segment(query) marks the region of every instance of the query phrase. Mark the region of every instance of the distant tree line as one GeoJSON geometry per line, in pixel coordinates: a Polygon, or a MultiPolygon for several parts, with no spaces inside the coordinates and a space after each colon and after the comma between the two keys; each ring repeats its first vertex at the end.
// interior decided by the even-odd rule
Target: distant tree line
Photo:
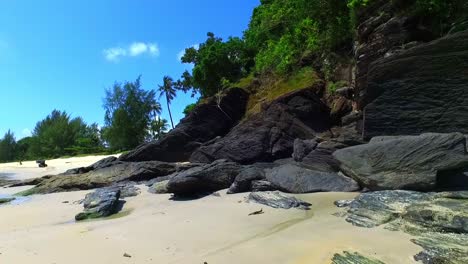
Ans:
{"type": "Polygon", "coordinates": [[[115,83],[112,88],[107,89],[103,102],[105,125],[101,128],[97,123],[89,124],[85,123],[81,117],[72,118],[69,114],[64,111],[54,110],[46,117],[36,124],[31,136],[16,140],[14,133],[8,130],[0,141],[0,162],[6,162],[54,158],[89,154],[112,153],[129,150],[134,148],[142,143],[158,139],[165,135],[168,129],[168,121],[159,117],[162,111],[161,104],[156,100],[157,90],[164,99],[169,109],[172,100],[175,96],[175,90],[169,77],[165,77],[163,84],[156,90],[144,90],[141,86],[140,76],[134,82],[115,83]]]}

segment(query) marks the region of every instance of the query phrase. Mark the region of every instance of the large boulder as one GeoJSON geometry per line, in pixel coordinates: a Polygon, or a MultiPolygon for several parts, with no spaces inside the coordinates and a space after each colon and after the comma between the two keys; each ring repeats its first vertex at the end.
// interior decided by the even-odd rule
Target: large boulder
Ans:
{"type": "Polygon", "coordinates": [[[221,97],[214,97],[207,100],[207,102],[200,104],[173,129],[164,137],[160,140],[144,144],[129,153],[122,155],[119,159],[123,161],[149,161],[154,160],[171,162],[182,161],[187,161],[194,150],[204,143],[218,136],[224,136],[244,115],[248,98],[248,93],[241,89],[234,88],[227,91],[225,95],[221,97]]]}
{"type": "Polygon", "coordinates": [[[423,248],[421,252],[414,256],[415,260],[424,263],[448,263],[461,264],[468,263],[468,212],[468,191],[432,193],[423,193],[411,191],[379,191],[377,192],[361,194],[350,203],[345,213],[346,221],[361,227],[369,227],[383,226],[387,229],[404,231],[414,236],[411,241],[423,248]]]}
{"type": "Polygon", "coordinates": [[[328,172],[324,172],[313,170],[303,167],[298,164],[286,164],[267,170],[266,179],[279,189],[286,192],[293,193],[331,192],[349,192],[356,191],[360,189],[359,185],[352,179],[338,173],[328,172]]]}
{"type": "MultiPolygon", "coordinates": [[[[347,175],[358,181],[362,187],[366,187],[372,190],[395,189],[420,190],[431,190],[437,187],[438,182],[444,182],[445,187],[450,186],[451,177],[456,174],[457,170],[462,170],[468,166],[468,157],[466,153],[466,141],[464,136],[459,133],[446,134],[429,133],[418,136],[383,137],[374,138],[367,144],[337,150],[333,155],[340,163],[341,170],[347,175]]],[[[452,179],[458,183],[459,179],[452,179]]],[[[456,186],[461,187],[468,188],[468,186],[456,186]]]]}
{"type": "Polygon", "coordinates": [[[171,176],[167,184],[167,192],[182,196],[193,196],[201,193],[214,192],[222,189],[229,188],[234,181],[237,175],[241,172],[242,166],[236,163],[223,160],[219,160],[201,167],[195,167],[171,176]]]}
{"type": "Polygon", "coordinates": [[[313,139],[317,133],[325,131],[329,129],[331,124],[330,117],[330,110],[325,103],[321,101],[314,91],[314,89],[303,89],[285,95],[264,106],[261,112],[252,116],[232,129],[227,135],[211,144],[207,145],[201,147],[193,153],[190,159],[193,162],[203,162],[208,163],[218,159],[225,159],[243,164],[251,164],[256,162],[271,161],[283,158],[291,157],[295,138],[306,139],[313,139]]]}
{"type": "Polygon", "coordinates": [[[63,175],[45,176],[39,180],[34,181],[37,185],[33,188],[26,191],[20,194],[26,195],[50,193],[68,191],[85,190],[109,186],[124,182],[133,181],[137,182],[150,180],[156,178],[165,176],[181,170],[189,168],[187,165],[154,161],[140,162],[122,162],[118,161],[109,166],[94,170],[81,174],[69,174],[63,175]]]}
{"type": "Polygon", "coordinates": [[[102,217],[106,217],[116,213],[121,209],[122,205],[119,201],[120,195],[120,190],[115,188],[102,188],[104,189],[99,189],[91,193],[87,194],[83,202],[84,211],[80,213],[75,216],[75,220],[80,221],[88,219],[98,218],[102,217]]]}
{"type": "Polygon", "coordinates": [[[468,75],[465,71],[468,67],[468,31],[463,31],[407,50],[372,63],[369,68],[367,79],[368,85],[365,99],[367,104],[364,113],[364,137],[369,138],[381,135],[412,135],[427,132],[433,132],[448,133],[456,131],[463,133],[468,133],[468,75]]]}

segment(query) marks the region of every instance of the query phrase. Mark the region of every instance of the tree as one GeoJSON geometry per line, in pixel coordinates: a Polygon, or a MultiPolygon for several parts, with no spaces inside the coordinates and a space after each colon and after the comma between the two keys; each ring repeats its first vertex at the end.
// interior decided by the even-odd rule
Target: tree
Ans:
{"type": "Polygon", "coordinates": [[[165,95],[168,111],[170,118],[172,128],[174,128],[174,125],[172,116],[170,108],[170,102],[175,98],[176,94],[176,90],[174,86],[174,82],[172,78],[168,76],[164,76],[163,81],[163,85],[159,85],[158,91],[160,92],[160,98],[165,95]]]}
{"type": "Polygon", "coordinates": [[[21,141],[21,151],[19,155],[30,158],[43,158],[58,157],[66,155],[89,154],[101,151],[103,147],[97,123],[89,126],[85,123],[81,117],[72,118],[64,111],[53,110],[50,115],[37,123],[33,131],[32,136],[21,141]]]}
{"type": "Polygon", "coordinates": [[[157,118],[152,121],[150,125],[151,136],[151,140],[158,140],[162,138],[165,135],[168,128],[168,121],[165,119],[157,118]]]}
{"type": "Polygon", "coordinates": [[[144,142],[148,135],[148,129],[153,116],[157,115],[160,110],[160,105],[155,101],[155,91],[147,91],[141,88],[140,76],[133,82],[117,83],[110,89],[106,90],[106,94],[103,106],[105,110],[105,122],[106,126],[103,129],[103,137],[107,142],[112,150],[126,150],[134,148],[144,142]]]}
{"type": "Polygon", "coordinates": [[[222,89],[222,81],[226,80],[230,82],[235,82],[248,73],[254,64],[252,51],[246,47],[244,40],[236,37],[231,37],[225,42],[220,38],[209,32],[207,34],[208,38],[204,43],[200,44],[198,49],[194,47],[189,48],[185,50],[185,54],[182,58],[182,62],[195,64],[191,74],[186,72],[182,75],[182,79],[177,82],[177,86],[182,88],[185,92],[189,87],[199,92],[204,97],[212,96],[222,89]]]}
{"type": "Polygon", "coordinates": [[[14,134],[9,130],[8,130],[0,141],[0,162],[10,162],[15,160],[15,159],[17,144],[14,134]]]}

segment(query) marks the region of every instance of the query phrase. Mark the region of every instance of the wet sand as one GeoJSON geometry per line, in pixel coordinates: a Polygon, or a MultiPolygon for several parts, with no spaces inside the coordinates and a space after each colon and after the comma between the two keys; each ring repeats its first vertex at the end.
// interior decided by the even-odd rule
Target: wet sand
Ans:
{"type": "MultiPolygon", "coordinates": [[[[324,193],[297,195],[313,204],[310,211],[273,209],[259,204],[245,202],[246,194],[225,195],[225,191],[220,191],[221,196],[208,196],[197,200],[173,201],[170,195],[158,195],[147,193],[145,186],[140,186],[142,194],[136,197],[128,198],[122,213],[109,219],[74,223],[74,215],[82,210],[82,206],[76,202],[84,197],[87,191],[74,192],[32,196],[21,204],[0,206],[0,263],[29,264],[72,264],[95,263],[103,264],[136,263],[188,263],[231,264],[247,263],[290,264],[330,263],[333,254],[344,251],[357,251],[365,255],[373,256],[387,263],[414,263],[412,256],[422,249],[410,242],[410,236],[401,232],[394,232],[378,228],[370,229],[354,227],[343,219],[332,215],[341,210],[333,205],[334,200],[351,198],[358,194],[350,193],[324,193]],[[247,214],[263,208],[264,214],[252,216],[247,214]],[[131,258],[123,257],[126,252],[131,258]]],[[[12,194],[29,187],[0,189],[0,194],[12,194]]]]}

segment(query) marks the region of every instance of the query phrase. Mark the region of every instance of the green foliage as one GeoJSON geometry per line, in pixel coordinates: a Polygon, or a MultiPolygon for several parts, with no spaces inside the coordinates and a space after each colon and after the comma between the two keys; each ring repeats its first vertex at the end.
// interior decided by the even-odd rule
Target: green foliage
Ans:
{"type": "Polygon", "coordinates": [[[148,135],[148,128],[151,121],[161,108],[155,99],[155,92],[143,90],[141,87],[140,76],[133,82],[127,82],[123,84],[115,83],[112,89],[106,90],[106,95],[104,99],[105,119],[106,126],[103,130],[103,137],[106,141],[112,150],[126,150],[131,149],[144,142],[148,135]]]}
{"type": "Polygon", "coordinates": [[[163,79],[163,86],[159,85],[160,98],[164,96],[166,99],[167,106],[171,122],[172,129],[174,126],[172,115],[170,108],[170,104],[172,100],[176,97],[176,90],[174,84],[174,82],[172,78],[168,76],[164,76],[163,79]]]}
{"type": "Polygon", "coordinates": [[[244,40],[238,38],[230,37],[227,41],[223,41],[221,38],[217,37],[212,33],[207,33],[208,38],[204,43],[200,44],[198,49],[193,47],[186,49],[184,56],[182,58],[182,62],[187,63],[193,63],[194,67],[191,74],[185,73],[181,80],[177,82],[184,89],[191,88],[201,93],[202,97],[206,97],[214,95],[222,89],[223,80],[234,82],[238,80],[248,72],[253,65],[253,57],[250,51],[246,46],[244,40]]]}
{"type": "Polygon", "coordinates": [[[184,114],[187,115],[192,112],[197,105],[197,103],[195,103],[187,105],[183,111],[184,114]]]}
{"type": "Polygon", "coordinates": [[[248,29],[244,32],[247,45],[256,50],[255,65],[256,71],[261,73],[272,71],[282,74],[286,74],[300,67],[302,62],[305,58],[317,55],[322,52],[326,52],[342,44],[351,38],[348,8],[345,1],[339,0],[271,0],[262,1],[262,5],[256,8],[248,29]]]}
{"type": "Polygon", "coordinates": [[[157,118],[153,120],[152,120],[150,124],[150,132],[151,136],[150,140],[158,140],[162,138],[167,132],[168,128],[168,121],[165,119],[157,118]]]}
{"type": "Polygon", "coordinates": [[[21,151],[18,156],[25,158],[43,158],[58,157],[66,155],[71,155],[100,152],[103,148],[97,123],[89,126],[79,117],[71,119],[69,115],[65,112],[53,110],[51,114],[36,124],[32,137],[23,139],[19,143],[21,151]]]}
{"type": "Polygon", "coordinates": [[[0,141],[0,162],[10,162],[15,160],[15,157],[17,149],[17,143],[14,135],[9,129],[8,131],[0,141]]]}

